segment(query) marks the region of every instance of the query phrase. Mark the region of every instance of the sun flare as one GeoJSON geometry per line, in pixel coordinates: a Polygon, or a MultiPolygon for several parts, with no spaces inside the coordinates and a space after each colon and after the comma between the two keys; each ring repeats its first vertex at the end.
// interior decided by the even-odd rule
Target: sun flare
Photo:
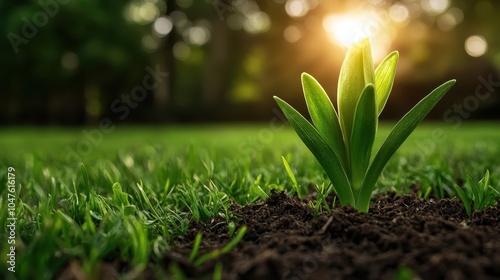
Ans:
{"type": "Polygon", "coordinates": [[[371,40],[373,58],[375,62],[381,61],[387,54],[388,49],[391,47],[393,30],[389,21],[375,14],[366,12],[367,13],[339,14],[330,14],[324,17],[323,22],[323,27],[326,33],[331,42],[346,48],[363,38],[367,37],[371,40]]]}
{"type": "Polygon", "coordinates": [[[367,32],[363,32],[363,23],[357,18],[353,16],[341,15],[329,15],[324,18],[323,22],[323,26],[327,33],[329,37],[332,41],[341,45],[347,47],[364,37],[368,37],[366,33],[367,32]]]}

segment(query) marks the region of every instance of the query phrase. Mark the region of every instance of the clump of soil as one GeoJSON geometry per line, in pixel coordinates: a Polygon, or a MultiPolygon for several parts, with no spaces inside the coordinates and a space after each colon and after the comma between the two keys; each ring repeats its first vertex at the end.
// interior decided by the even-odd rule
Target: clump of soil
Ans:
{"type": "Polygon", "coordinates": [[[314,216],[313,210],[299,200],[282,193],[273,192],[266,201],[242,207],[234,206],[232,210],[237,228],[246,225],[249,229],[238,246],[225,255],[197,267],[187,260],[197,231],[204,233],[199,255],[221,247],[229,242],[228,229],[222,219],[215,219],[207,223],[195,223],[188,234],[178,241],[166,255],[163,261],[166,270],[171,264],[176,264],[188,278],[212,278],[216,262],[222,263],[224,279],[391,279],[409,271],[416,277],[423,279],[500,279],[500,207],[490,208],[468,219],[461,202],[456,199],[422,200],[413,195],[396,195],[392,193],[374,198],[369,213],[359,213],[351,207],[336,207],[331,215],[314,216]]]}

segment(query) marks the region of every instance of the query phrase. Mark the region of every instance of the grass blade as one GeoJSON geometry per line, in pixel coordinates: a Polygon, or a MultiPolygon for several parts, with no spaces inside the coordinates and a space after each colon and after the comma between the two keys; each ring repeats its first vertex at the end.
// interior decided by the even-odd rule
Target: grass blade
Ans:
{"type": "Polygon", "coordinates": [[[247,226],[243,226],[237,233],[235,237],[227,244],[221,249],[221,251],[223,254],[227,253],[231,250],[238,245],[243,238],[247,230],[247,226]]]}
{"type": "Polygon", "coordinates": [[[210,252],[203,255],[194,262],[194,265],[197,266],[201,265],[207,261],[213,259],[217,258],[223,254],[227,253],[239,244],[243,238],[247,230],[247,226],[243,226],[238,232],[234,238],[227,243],[224,247],[210,252]]]}
{"type": "Polygon", "coordinates": [[[369,84],[364,89],[356,108],[351,138],[350,151],[351,175],[351,184],[356,195],[359,190],[369,165],[378,122],[375,100],[375,89],[373,85],[369,84]]]}
{"type": "Polygon", "coordinates": [[[301,75],[304,94],[308,110],[314,125],[323,138],[333,150],[337,156],[342,160],[343,166],[347,168],[347,161],[342,133],[339,122],[337,113],[330,99],[323,88],[314,77],[306,73],[301,75]]]}
{"type": "Polygon", "coordinates": [[[194,241],[192,250],[189,256],[189,259],[192,263],[197,255],[202,239],[202,233],[200,232],[198,232],[196,236],[194,241]]]}
{"type": "Polygon", "coordinates": [[[469,192],[474,204],[475,208],[479,207],[480,202],[479,198],[478,187],[477,185],[469,174],[467,174],[466,177],[466,186],[468,186],[468,188],[469,192]]]}
{"type": "Polygon", "coordinates": [[[83,163],[80,163],[80,168],[83,179],[83,187],[85,190],[86,200],[87,202],[90,201],[90,196],[91,198],[90,191],[91,189],[89,177],[86,167],[83,163]]]}
{"type": "Polygon", "coordinates": [[[389,160],[396,151],[417,126],[425,117],[451,87],[455,84],[455,80],[450,80],[437,88],[429,94],[410,110],[395,126],[378,151],[367,172],[360,191],[360,194],[356,202],[356,208],[363,212],[367,212],[368,211],[370,199],[373,188],[377,181],[382,171],[389,160]]]}
{"type": "Polygon", "coordinates": [[[286,117],[298,135],[318,161],[326,172],[331,181],[334,188],[343,206],[349,204],[354,205],[354,198],[352,190],[344,168],[339,160],[331,148],[323,139],[319,133],[303,116],[287,103],[281,99],[275,96],[274,98],[284,113],[286,117]]]}
{"type": "Polygon", "coordinates": [[[467,196],[463,190],[457,185],[455,183],[455,190],[457,194],[463,203],[464,206],[468,217],[471,217],[472,211],[470,202],[467,196]]]}
{"type": "Polygon", "coordinates": [[[384,108],[393,86],[396,70],[396,66],[399,58],[399,54],[396,50],[387,56],[380,64],[375,71],[375,86],[377,109],[378,115],[380,115],[384,108]]]}
{"type": "Polygon", "coordinates": [[[217,262],[214,269],[213,276],[213,280],[222,280],[222,276],[223,268],[222,262],[217,262]]]}
{"type": "Polygon", "coordinates": [[[297,193],[298,198],[302,198],[302,194],[299,186],[295,176],[292,171],[290,166],[287,160],[282,155],[282,160],[286,171],[292,183],[292,185],[297,193]]]}
{"type": "Polygon", "coordinates": [[[484,177],[480,180],[479,184],[480,190],[480,200],[482,203],[482,209],[483,209],[487,206],[489,201],[491,197],[491,193],[489,191],[488,193],[489,185],[489,170],[487,170],[484,177]]]}

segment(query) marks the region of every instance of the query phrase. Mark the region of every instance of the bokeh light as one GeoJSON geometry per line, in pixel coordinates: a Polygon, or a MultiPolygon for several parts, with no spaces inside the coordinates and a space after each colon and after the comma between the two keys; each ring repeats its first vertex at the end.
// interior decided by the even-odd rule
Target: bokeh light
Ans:
{"type": "Polygon", "coordinates": [[[390,8],[389,12],[391,19],[395,21],[396,22],[403,22],[407,20],[409,16],[409,12],[408,8],[404,5],[400,4],[395,4],[390,8]]]}
{"type": "Polygon", "coordinates": [[[457,25],[461,22],[462,22],[464,16],[462,10],[458,8],[453,8],[441,15],[437,18],[437,26],[443,31],[451,31],[455,29],[456,25],[457,25]]]}
{"type": "Polygon", "coordinates": [[[67,52],[65,53],[64,53],[61,59],[61,65],[68,70],[72,70],[76,69],[79,65],[79,56],[72,52],[67,52]]]}
{"type": "MultiPolygon", "coordinates": [[[[334,78],[341,67],[345,52],[353,43],[365,37],[370,39],[373,60],[376,67],[392,50],[398,50],[401,56],[398,65],[398,81],[395,93],[392,109],[397,104],[413,105],[414,99],[408,98],[445,79],[453,77],[462,82],[465,89],[474,90],[475,79],[466,80],[471,71],[480,75],[500,70],[500,52],[495,34],[499,19],[500,5],[492,0],[463,1],[441,0],[366,0],[344,1],[296,0],[214,0],[206,1],[184,0],[134,0],[106,5],[86,5],[74,3],[80,9],[82,17],[70,22],[73,26],[68,30],[65,20],[74,16],[73,9],[59,9],[61,15],[50,19],[50,23],[42,28],[36,38],[27,43],[9,38],[11,44],[6,44],[6,51],[19,51],[19,61],[37,60],[37,65],[31,74],[46,81],[46,94],[52,96],[51,90],[63,92],[84,92],[78,85],[94,84],[101,90],[103,105],[100,112],[90,105],[89,113],[110,115],[109,105],[103,103],[114,98],[111,87],[125,93],[139,77],[147,63],[157,63],[172,75],[164,86],[154,90],[149,103],[136,111],[139,117],[151,103],[167,107],[184,106],[199,103],[199,108],[218,108],[212,116],[218,119],[219,107],[215,104],[250,102],[268,109],[274,104],[271,95],[280,92],[295,96],[300,92],[300,80],[291,80],[302,72],[311,73],[334,93],[337,82],[334,78]],[[61,43],[51,37],[62,30],[67,36],[60,36],[61,43]],[[43,70],[55,66],[58,70],[54,74],[43,70]],[[113,69],[113,75],[104,74],[109,69],[113,69]]],[[[13,19],[23,14],[23,5],[11,4],[19,11],[4,19],[5,26],[12,26],[12,32],[23,32],[23,19],[13,19]]],[[[12,108],[19,105],[22,100],[15,97],[16,83],[23,80],[21,75],[17,80],[9,80],[12,108]]],[[[245,110],[234,109],[234,114],[258,119],[256,110],[241,107],[245,110]]],[[[19,84],[27,91],[33,91],[33,97],[40,91],[37,85],[19,84]]],[[[398,111],[390,109],[383,118],[394,118],[398,111]]],[[[12,65],[17,61],[8,55],[4,58],[12,65]]],[[[28,1],[33,11],[40,7],[28,1]]],[[[58,102],[54,93],[54,105],[58,102]]]]}
{"type": "Polygon", "coordinates": [[[193,2],[193,0],[176,0],[177,5],[182,8],[190,8],[192,6],[193,2]]]}
{"type": "Polygon", "coordinates": [[[141,42],[144,49],[149,52],[153,52],[154,51],[158,48],[159,44],[159,43],[153,36],[149,35],[146,35],[142,37],[142,41],[141,42]]]}
{"type": "Polygon", "coordinates": [[[170,19],[166,17],[160,17],[156,19],[153,25],[153,28],[156,33],[158,36],[159,37],[163,37],[169,34],[171,31],[173,27],[173,25],[170,19]]]}
{"type": "Polygon", "coordinates": [[[124,12],[124,17],[128,20],[140,24],[147,24],[152,22],[160,15],[160,11],[158,7],[154,3],[146,2],[143,3],[139,2],[133,2],[127,6],[124,12]]]}
{"type": "Polygon", "coordinates": [[[302,33],[300,29],[296,26],[291,25],[293,26],[288,26],[284,31],[283,35],[285,40],[288,42],[293,43],[298,41],[302,37],[302,33]]]}
{"type": "Polygon", "coordinates": [[[188,16],[184,13],[180,11],[174,11],[169,15],[177,31],[177,32],[181,33],[187,28],[191,26],[192,24],[187,17],[188,16]]]}
{"type": "Polygon", "coordinates": [[[196,45],[200,46],[206,43],[210,38],[210,32],[206,27],[200,26],[194,26],[185,30],[184,34],[185,40],[194,45],[196,45]]]}
{"type": "Polygon", "coordinates": [[[473,57],[479,57],[485,54],[488,48],[487,40],[483,37],[478,35],[474,35],[467,38],[465,42],[465,49],[467,53],[468,54],[473,57]]]}
{"type": "Polygon", "coordinates": [[[462,22],[464,18],[464,14],[462,10],[460,8],[455,7],[453,8],[452,8],[446,13],[450,13],[455,19],[457,23],[458,24],[462,22]]]}
{"type": "Polygon", "coordinates": [[[241,30],[243,27],[244,22],[244,18],[242,15],[238,14],[233,14],[229,15],[226,22],[227,22],[228,27],[232,30],[241,30]]]}
{"type": "Polygon", "coordinates": [[[271,21],[269,17],[266,13],[262,12],[255,12],[246,18],[243,25],[244,29],[249,33],[254,34],[261,33],[265,32],[269,30],[271,26],[271,21]]]}
{"type": "Polygon", "coordinates": [[[176,59],[183,61],[187,60],[190,56],[191,52],[191,50],[190,46],[183,42],[177,42],[173,47],[173,54],[176,59]]]}
{"type": "Polygon", "coordinates": [[[285,9],[288,15],[292,17],[300,17],[304,16],[309,12],[310,6],[309,1],[305,0],[288,0],[285,5],[285,9]]]}
{"type": "Polygon", "coordinates": [[[450,0],[421,0],[421,5],[424,10],[430,14],[439,14],[447,10],[450,4],[450,0]]]}
{"type": "Polygon", "coordinates": [[[453,14],[449,13],[445,13],[445,14],[439,16],[437,20],[437,25],[441,30],[446,31],[452,31],[455,27],[457,25],[457,21],[453,14]]]}

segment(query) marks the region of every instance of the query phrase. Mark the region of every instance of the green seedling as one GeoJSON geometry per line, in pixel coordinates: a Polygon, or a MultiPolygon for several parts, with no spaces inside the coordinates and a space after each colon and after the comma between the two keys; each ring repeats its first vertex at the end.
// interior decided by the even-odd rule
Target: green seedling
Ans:
{"type": "Polygon", "coordinates": [[[301,114],[287,103],[278,97],[273,97],[298,135],[315,157],[326,172],[340,201],[342,206],[350,205],[362,212],[368,212],[370,200],[374,186],[388,161],[396,151],[435,105],[454,84],[456,80],[450,80],[437,88],[425,97],[406,114],[395,126],[372,158],[372,153],[374,141],[378,126],[378,117],[384,108],[393,85],[399,53],[395,51],[388,55],[374,71],[369,40],[363,39],[352,46],[348,51],[340,72],[337,97],[338,109],[338,114],[329,97],[319,83],[309,74],[303,73],[301,78],[307,107],[312,120],[312,124],[305,119],[301,114]]]}
{"type": "Polygon", "coordinates": [[[489,183],[489,170],[487,170],[483,178],[477,183],[474,182],[470,175],[467,175],[466,182],[464,185],[463,189],[455,184],[455,190],[458,196],[462,200],[467,214],[470,218],[473,214],[473,210],[477,211],[481,211],[490,206],[494,206],[496,204],[497,198],[500,198],[500,193],[492,187],[489,183]]]}
{"type": "Polygon", "coordinates": [[[243,226],[236,234],[236,236],[232,239],[223,247],[219,249],[216,249],[199,257],[198,259],[194,261],[195,266],[199,266],[209,260],[215,259],[222,255],[227,253],[231,250],[238,245],[243,238],[247,230],[247,226],[243,226]]]}
{"type": "Polygon", "coordinates": [[[314,209],[314,211],[315,215],[322,214],[323,212],[323,208],[329,214],[331,214],[333,207],[334,209],[335,203],[335,197],[332,206],[328,205],[327,199],[327,195],[331,192],[332,188],[332,186],[330,183],[326,188],[324,183],[320,184],[322,185],[314,185],[314,188],[317,195],[315,202],[311,201],[308,203],[310,207],[314,209]]]}

